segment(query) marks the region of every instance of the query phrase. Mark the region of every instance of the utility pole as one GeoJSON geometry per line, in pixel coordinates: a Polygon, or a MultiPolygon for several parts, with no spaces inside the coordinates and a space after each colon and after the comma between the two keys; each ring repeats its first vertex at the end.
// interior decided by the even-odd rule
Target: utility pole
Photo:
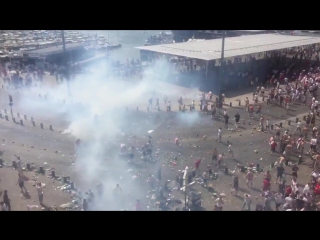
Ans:
{"type": "Polygon", "coordinates": [[[222,106],[222,98],[221,85],[223,76],[224,64],[224,55],[225,39],[226,31],[224,30],[222,30],[222,40],[221,57],[221,61],[220,59],[221,63],[219,73],[218,80],[218,84],[219,92],[218,90],[219,98],[219,109],[221,104],[222,106]]]}
{"type": "Polygon", "coordinates": [[[65,41],[64,30],[61,30],[62,41],[64,57],[63,60],[64,58],[64,65],[66,72],[66,78],[68,91],[68,95],[71,96],[70,87],[70,76],[69,71],[70,71],[67,60],[67,55],[65,41]]]}
{"type": "Polygon", "coordinates": [[[66,48],[65,43],[64,30],[61,30],[62,41],[63,47],[63,51],[66,56],[66,48]]]}
{"type": "Polygon", "coordinates": [[[11,95],[9,95],[9,103],[11,115],[13,118],[13,112],[12,108],[13,104],[13,99],[11,95]]]}
{"type": "Polygon", "coordinates": [[[184,183],[184,190],[185,196],[184,194],[185,200],[185,211],[187,211],[187,192],[188,176],[188,167],[186,167],[184,171],[183,179],[184,183]]]}

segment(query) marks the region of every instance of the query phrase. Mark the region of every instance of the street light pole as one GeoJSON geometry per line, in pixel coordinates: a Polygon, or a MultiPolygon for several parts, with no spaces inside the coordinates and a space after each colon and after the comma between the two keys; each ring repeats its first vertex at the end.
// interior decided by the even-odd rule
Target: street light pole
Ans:
{"type": "Polygon", "coordinates": [[[63,52],[66,58],[66,48],[65,43],[64,30],[61,30],[62,41],[63,47],[63,52]]]}
{"type": "Polygon", "coordinates": [[[219,73],[218,80],[218,84],[219,92],[218,90],[219,98],[219,104],[220,106],[222,102],[222,98],[221,85],[223,76],[224,62],[224,55],[225,39],[226,31],[224,30],[222,30],[222,40],[221,57],[221,61],[220,59],[221,63],[219,73]]]}
{"type": "MultiPolygon", "coordinates": [[[[61,30],[62,42],[63,47],[64,59],[65,67],[67,67],[67,55],[65,41],[64,30],[61,30]]],[[[68,71],[70,70],[66,68],[66,78],[68,91],[68,95],[71,96],[70,89],[70,77],[68,71]]]]}
{"type": "Polygon", "coordinates": [[[9,102],[10,110],[12,118],[13,118],[13,108],[12,110],[13,103],[13,99],[11,95],[9,95],[9,102]]]}
{"type": "Polygon", "coordinates": [[[188,167],[186,167],[184,171],[183,179],[184,181],[184,190],[185,196],[184,194],[185,200],[185,211],[187,211],[187,192],[188,176],[188,167]]]}

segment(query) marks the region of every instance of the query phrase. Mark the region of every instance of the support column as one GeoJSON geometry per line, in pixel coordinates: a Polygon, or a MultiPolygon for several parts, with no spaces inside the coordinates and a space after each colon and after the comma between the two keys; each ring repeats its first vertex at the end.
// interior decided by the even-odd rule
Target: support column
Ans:
{"type": "Polygon", "coordinates": [[[224,63],[224,53],[225,39],[225,35],[226,33],[224,29],[222,32],[222,40],[221,57],[221,63],[219,71],[218,82],[219,92],[218,90],[219,102],[220,104],[222,100],[221,91],[222,76],[224,63]]]}
{"type": "Polygon", "coordinates": [[[206,80],[208,76],[208,67],[209,61],[206,61],[206,80]]]}

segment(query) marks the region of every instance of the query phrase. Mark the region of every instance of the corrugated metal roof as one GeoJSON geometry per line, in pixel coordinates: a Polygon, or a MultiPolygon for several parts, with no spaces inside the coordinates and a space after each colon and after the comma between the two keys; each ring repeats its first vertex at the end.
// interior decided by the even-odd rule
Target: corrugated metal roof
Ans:
{"type": "MultiPolygon", "coordinates": [[[[313,44],[320,43],[320,37],[302,36],[297,36],[274,34],[260,34],[258,35],[254,35],[225,38],[225,49],[224,54],[225,58],[270,51],[313,44]]],[[[196,41],[149,46],[137,47],[138,49],[173,55],[205,60],[213,60],[221,58],[222,39],[214,39],[212,40],[196,41]]]]}
{"type": "MultiPolygon", "coordinates": [[[[63,52],[63,46],[61,45],[57,45],[59,46],[55,46],[43,48],[32,50],[28,50],[24,51],[24,54],[30,54],[35,55],[33,54],[45,55],[54,54],[58,53],[63,52]]],[[[84,43],[69,43],[65,44],[67,52],[69,50],[71,50],[76,49],[82,47],[86,46],[85,45],[84,43]]]]}
{"type": "Polygon", "coordinates": [[[268,30],[236,30],[234,31],[244,32],[248,32],[257,33],[261,32],[265,32],[268,30]]]}

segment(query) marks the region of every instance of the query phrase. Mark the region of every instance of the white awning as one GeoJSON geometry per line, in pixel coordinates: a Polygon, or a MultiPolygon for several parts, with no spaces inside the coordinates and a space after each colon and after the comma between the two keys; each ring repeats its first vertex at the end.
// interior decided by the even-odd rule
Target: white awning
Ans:
{"type": "MultiPolygon", "coordinates": [[[[258,53],[295,47],[313,44],[320,43],[320,37],[300,36],[296,36],[276,34],[257,34],[259,35],[254,35],[235,37],[231,37],[225,38],[224,56],[227,58],[258,53]]],[[[158,45],[137,47],[139,49],[144,50],[177,56],[181,56],[195,59],[210,60],[220,59],[221,57],[222,39],[212,39],[214,40],[195,41],[179,43],[165,44],[158,45]]]]}

